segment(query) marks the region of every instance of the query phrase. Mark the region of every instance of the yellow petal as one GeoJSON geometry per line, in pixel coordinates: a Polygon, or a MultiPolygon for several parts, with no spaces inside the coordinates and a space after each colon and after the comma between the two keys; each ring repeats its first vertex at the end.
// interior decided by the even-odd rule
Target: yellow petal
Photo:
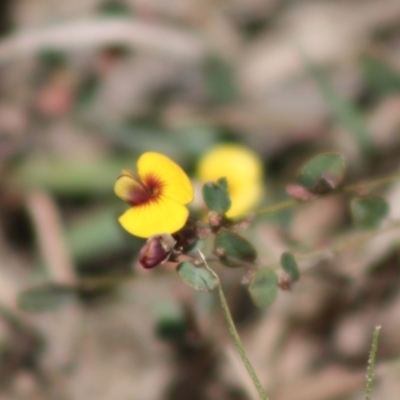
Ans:
{"type": "Polygon", "coordinates": [[[185,172],[175,163],[167,157],[161,154],[153,152],[147,152],[140,157],[137,164],[138,173],[142,181],[146,184],[146,177],[150,176],[155,177],[162,183],[162,196],[164,197],[182,204],[187,204],[193,200],[194,192],[193,188],[189,179],[185,172]]]}
{"type": "Polygon", "coordinates": [[[198,176],[202,182],[215,181],[221,177],[225,177],[235,186],[239,186],[246,183],[260,180],[262,176],[262,164],[257,154],[246,148],[238,145],[230,144],[225,144],[216,147],[204,155],[200,161],[198,169],[198,176]]]}
{"type": "Polygon", "coordinates": [[[256,153],[242,146],[231,144],[225,144],[216,147],[204,155],[200,161],[198,168],[198,176],[202,183],[210,181],[216,181],[222,177],[226,177],[228,181],[228,189],[231,197],[232,205],[227,214],[228,217],[233,217],[240,216],[254,207],[262,195],[262,162],[256,153]]]}
{"type": "Polygon", "coordinates": [[[139,237],[146,238],[156,234],[168,233],[171,234],[176,232],[182,228],[185,224],[189,214],[187,208],[183,205],[176,202],[168,198],[162,197],[155,201],[151,201],[151,202],[133,207],[126,211],[119,219],[119,221],[125,230],[134,235],[139,237]]]}
{"type": "MultiPolygon", "coordinates": [[[[231,207],[226,214],[229,218],[237,217],[242,215],[254,207],[262,196],[262,187],[260,183],[257,183],[246,186],[248,187],[243,186],[239,191],[235,190],[230,194],[232,203],[231,207]]],[[[229,180],[228,185],[229,187],[229,180]]]]}

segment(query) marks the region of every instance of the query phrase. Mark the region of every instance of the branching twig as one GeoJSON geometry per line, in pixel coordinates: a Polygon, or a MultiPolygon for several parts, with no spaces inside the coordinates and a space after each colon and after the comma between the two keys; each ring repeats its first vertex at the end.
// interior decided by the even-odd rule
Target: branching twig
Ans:
{"type": "Polygon", "coordinates": [[[259,394],[261,400],[269,400],[254,369],[247,355],[235,326],[232,316],[230,312],[229,307],[218,276],[215,271],[210,268],[203,254],[198,249],[198,252],[205,266],[213,275],[216,279],[218,283],[218,292],[222,309],[228,326],[229,331],[232,337],[236,347],[249,374],[259,394]]]}
{"type": "MultiPolygon", "coordinates": [[[[369,180],[365,180],[357,183],[343,186],[319,197],[326,197],[331,195],[335,195],[343,193],[356,193],[360,192],[374,189],[378,187],[386,185],[400,180],[400,173],[393,174],[369,180]]],[[[317,198],[310,200],[305,201],[301,201],[294,199],[285,200],[285,201],[267,206],[260,209],[254,213],[256,216],[267,215],[280,211],[292,208],[296,206],[310,201],[314,201],[318,200],[318,196],[317,198]]]]}

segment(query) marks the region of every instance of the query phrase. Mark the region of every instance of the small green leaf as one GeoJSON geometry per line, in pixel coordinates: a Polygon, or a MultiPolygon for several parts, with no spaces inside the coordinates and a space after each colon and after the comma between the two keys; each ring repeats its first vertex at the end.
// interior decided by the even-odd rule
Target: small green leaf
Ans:
{"type": "Polygon", "coordinates": [[[343,181],[345,172],[345,163],[343,158],[340,154],[332,152],[328,152],[319,154],[310,159],[301,169],[298,178],[299,183],[315,193],[321,194],[337,188],[343,181]]]}
{"type": "Polygon", "coordinates": [[[209,209],[217,212],[223,214],[229,210],[231,206],[231,201],[228,190],[228,183],[226,178],[221,178],[216,182],[208,182],[204,185],[202,189],[203,197],[204,201],[209,209]]]}
{"type": "Polygon", "coordinates": [[[278,293],[278,286],[279,280],[277,274],[273,271],[269,269],[259,269],[253,277],[252,281],[248,289],[253,302],[257,307],[266,307],[272,304],[276,300],[278,293]]]}
{"type": "Polygon", "coordinates": [[[355,198],[351,201],[351,211],[355,224],[359,227],[363,229],[373,229],[379,226],[380,222],[388,215],[389,210],[389,206],[387,202],[382,198],[377,196],[367,196],[369,197],[355,198]]]}
{"type": "Polygon", "coordinates": [[[40,286],[30,288],[20,293],[18,297],[18,305],[23,311],[39,313],[57,310],[70,304],[76,300],[76,290],[72,287],[59,284],[50,283],[48,284],[44,284],[40,286]]]}
{"type": "Polygon", "coordinates": [[[297,281],[300,277],[300,273],[299,272],[297,263],[295,258],[293,254],[289,252],[284,252],[281,256],[280,262],[283,269],[290,277],[292,281],[293,282],[297,281]]]}
{"type": "Polygon", "coordinates": [[[400,93],[400,71],[397,71],[384,63],[380,60],[376,58],[370,57],[364,57],[361,61],[361,68],[365,79],[371,88],[379,93],[384,94],[400,93]]]}
{"type": "Polygon", "coordinates": [[[185,261],[179,264],[176,270],[183,280],[196,290],[206,292],[214,290],[218,286],[218,281],[216,277],[208,270],[203,268],[197,267],[193,264],[185,261]]]}
{"type": "Polygon", "coordinates": [[[221,259],[225,265],[233,267],[238,267],[242,265],[239,263],[234,261],[241,261],[252,262],[256,259],[257,255],[256,251],[250,242],[241,236],[237,234],[226,229],[223,229],[216,235],[214,247],[214,251],[221,259]],[[229,258],[233,258],[235,260],[229,260],[229,258]]]}

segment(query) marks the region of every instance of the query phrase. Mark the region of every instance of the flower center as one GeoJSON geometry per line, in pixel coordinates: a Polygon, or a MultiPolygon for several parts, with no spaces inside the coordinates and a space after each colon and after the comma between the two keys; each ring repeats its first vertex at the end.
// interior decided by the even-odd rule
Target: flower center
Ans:
{"type": "Polygon", "coordinates": [[[145,186],[146,186],[150,193],[150,197],[152,198],[156,198],[161,192],[161,190],[163,186],[163,184],[160,179],[153,175],[148,175],[144,177],[143,182],[145,186]]]}
{"type": "Polygon", "coordinates": [[[152,200],[156,200],[159,196],[163,185],[161,181],[156,177],[152,175],[147,175],[141,180],[135,174],[134,178],[132,175],[133,180],[132,185],[129,191],[128,198],[128,204],[132,206],[136,206],[142,204],[147,203],[152,200]]]}

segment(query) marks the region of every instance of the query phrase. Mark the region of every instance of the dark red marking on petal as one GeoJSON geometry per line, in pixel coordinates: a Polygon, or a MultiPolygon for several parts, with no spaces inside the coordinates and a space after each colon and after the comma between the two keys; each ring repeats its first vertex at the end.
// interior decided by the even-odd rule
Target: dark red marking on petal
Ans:
{"type": "Polygon", "coordinates": [[[127,195],[127,200],[128,204],[132,206],[136,206],[159,200],[161,196],[163,191],[164,183],[156,176],[152,174],[145,175],[142,180],[137,176],[131,172],[127,176],[131,177],[133,180],[131,189],[127,195]]]}
{"type": "Polygon", "coordinates": [[[131,171],[125,169],[120,176],[124,176],[129,178],[132,180],[132,184],[130,186],[129,190],[126,194],[126,201],[130,206],[134,206],[145,203],[151,198],[151,191],[143,183],[138,176],[131,171]]]}
{"type": "Polygon", "coordinates": [[[135,206],[148,202],[151,197],[150,193],[147,189],[143,189],[139,187],[133,187],[129,192],[127,196],[127,201],[129,205],[134,206],[135,206]]]}
{"type": "Polygon", "coordinates": [[[157,176],[153,174],[147,174],[143,179],[143,184],[147,187],[151,194],[151,198],[155,200],[159,199],[163,192],[164,182],[157,176]]]}

